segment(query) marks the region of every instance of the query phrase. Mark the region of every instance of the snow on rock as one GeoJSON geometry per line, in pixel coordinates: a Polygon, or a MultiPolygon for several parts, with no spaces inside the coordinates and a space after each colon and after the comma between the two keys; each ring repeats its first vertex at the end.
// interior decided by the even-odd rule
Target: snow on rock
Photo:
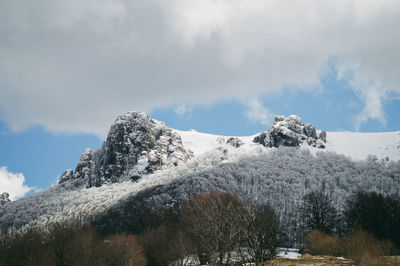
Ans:
{"type": "MultiPolygon", "coordinates": [[[[56,221],[73,220],[78,217],[87,218],[102,213],[112,206],[141,191],[154,187],[163,187],[181,178],[193,177],[196,172],[203,172],[214,167],[223,166],[224,171],[218,176],[223,182],[227,172],[236,162],[248,163],[264,157],[273,152],[286,153],[294,149],[283,147],[278,149],[274,147],[296,145],[309,150],[314,154],[318,152],[334,152],[345,155],[357,160],[366,159],[369,154],[375,155],[379,160],[387,158],[391,161],[400,160],[400,132],[372,133],[328,132],[317,130],[310,124],[303,124],[298,116],[285,117],[278,116],[270,130],[253,136],[240,137],[224,136],[202,133],[193,130],[183,131],[167,128],[164,123],[149,118],[146,114],[131,112],[118,117],[111,128],[107,138],[102,147],[96,151],[85,149],[74,171],[70,169],[64,172],[59,184],[48,189],[11,202],[5,194],[1,194],[0,223],[0,231],[12,228],[16,230],[28,224],[44,226],[56,221]],[[320,144],[326,145],[325,149],[318,148],[320,144]]],[[[248,190],[252,181],[241,185],[248,190]]],[[[396,165],[383,162],[382,165],[396,165]]],[[[388,186],[388,189],[395,189],[395,186],[388,186]]],[[[271,183],[275,175],[271,174],[271,183]]]]}
{"type": "Polygon", "coordinates": [[[3,192],[0,196],[0,206],[5,204],[9,202],[10,202],[9,195],[7,192],[3,192]]]}
{"type": "Polygon", "coordinates": [[[142,177],[162,169],[175,166],[192,158],[217,149],[228,149],[233,147],[239,149],[233,153],[233,157],[239,158],[248,155],[257,155],[261,146],[265,149],[286,146],[308,148],[314,153],[323,149],[352,157],[354,159],[365,159],[370,153],[380,159],[400,160],[400,136],[397,132],[387,133],[364,133],[330,132],[327,139],[327,132],[323,130],[318,130],[310,123],[303,124],[300,117],[293,115],[288,117],[276,116],[275,121],[271,128],[254,136],[245,137],[223,136],[198,132],[194,130],[184,131],[169,128],[162,122],[149,118],[147,114],[139,112],[128,112],[118,117],[112,125],[106,140],[101,148],[96,151],[87,149],[83,152],[75,170],[67,169],[61,176],[60,183],[77,179],[82,180],[90,187],[130,180],[136,181],[142,177]]]}
{"type": "Polygon", "coordinates": [[[169,128],[163,123],[149,118],[147,114],[140,112],[128,112],[116,118],[111,127],[106,140],[101,148],[94,152],[90,149],[86,149],[81,156],[73,175],[70,170],[66,170],[61,177],[60,184],[71,179],[87,179],[87,187],[100,186],[104,184],[119,182],[127,180],[137,180],[143,176],[154,172],[164,167],[176,166],[181,162],[183,162],[191,158],[192,154],[183,147],[181,137],[169,128]]]}
{"type": "Polygon", "coordinates": [[[302,125],[302,121],[300,117],[294,115],[290,115],[290,116],[286,118],[283,116],[276,116],[274,123],[269,130],[261,133],[255,137],[253,141],[256,143],[260,143],[266,147],[272,147],[289,146],[298,147],[301,143],[306,143],[311,146],[321,148],[325,148],[324,141],[326,141],[326,132],[321,135],[322,138],[318,138],[316,130],[313,125],[308,123],[302,125]]]}
{"type": "Polygon", "coordinates": [[[70,180],[74,179],[74,173],[72,169],[68,169],[64,171],[61,176],[59,182],[59,184],[63,183],[70,180]]]}
{"type": "Polygon", "coordinates": [[[232,137],[228,139],[226,143],[234,147],[238,148],[244,144],[244,142],[237,137],[232,137]]]}

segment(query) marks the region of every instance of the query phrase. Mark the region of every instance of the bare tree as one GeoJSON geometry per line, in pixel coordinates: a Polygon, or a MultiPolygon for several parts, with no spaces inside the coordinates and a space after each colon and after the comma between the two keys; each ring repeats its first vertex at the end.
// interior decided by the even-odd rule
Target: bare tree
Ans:
{"type": "Polygon", "coordinates": [[[240,237],[242,230],[240,221],[241,213],[245,212],[244,206],[234,194],[230,193],[222,193],[212,189],[211,191],[199,194],[188,202],[184,203],[181,212],[181,218],[186,232],[192,244],[194,250],[198,256],[201,263],[217,263],[221,266],[224,262],[229,262],[233,250],[237,249],[240,241],[240,237]]]}
{"type": "Polygon", "coordinates": [[[65,265],[67,256],[66,257],[66,253],[71,242],[74,236],[74,231],[71,225],[66,223],[55,223],[51,225],[49,232],[49,239],[47,240],[50,244],[50,248],[54,265],[61,266],[65,265]]]}
{"type": "Polygon", "coordinates": [[[89,225],[83,225],[72,229],[74,230],[72,238],[68,245],[68,248],[66,252],[66,260],[68,265],[92,266],[101,264],[105,256],[104,249],[104,243],[93,227],[89,225]]]}
{"type": "Polygon", "coordinates": [[[310,231],[314,229],[327,233],[333,233],[336,229],[339,223],[339,216],[337,210],[333,206],[332,202],[328,196],[324,193],[320,191],[314,191],[307,194],[303,197],[303,202],[300,208],[301,210],[301,216],[307,231],[310,231]]]}
{"type": "Polygon", "coordinates": [[[107,258],[106,265],[136,266],[142,266],[146,265],[146,259],[144,253],[143,247],[138,243],[137,239],[134,235],[118,234],[119,235],[114,235],[109,239],[108,246],[109,253],[107,254],[107,258]]]}
{"type": "Polygon", "coordinates": [[[248,254],[253,262],[257,264],[264,265],[265,262],[276,256],[279,244],[281,244],[283,234],[274,211],[269,205],[254,205],[247,208],[247,217],[241,221],[244,221],[243,228],[243,236],[244,244],[247,246],[248,254]]]}

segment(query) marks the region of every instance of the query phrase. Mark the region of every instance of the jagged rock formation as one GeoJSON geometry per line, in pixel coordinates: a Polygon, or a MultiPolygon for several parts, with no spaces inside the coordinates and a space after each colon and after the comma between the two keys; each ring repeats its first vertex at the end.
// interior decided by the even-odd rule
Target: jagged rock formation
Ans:
{"type": "Polygon", "coordinates": [[[294,115],[290,115],[290,116],[286,118],[283,116],[276,116],[275,121],[271,128],[267,131],[261,133],[255,137],[253,141],[256,143],[259,143],[267,147],[294,146],[294,147],[298,146],[303,143],[306,143],[314,147],[325,148],[326,137],[326,133],[323,129],[318,136],[315,127],[311,124],[307,123],[303,125],[300,117],[294,115]]]}
{"type": "Polygon", "coordinates": [[[176,166],[181,162],[188,160],[191,156],[191,152],[184,148],[180,136],[169,128],[163,123],[149,118],[145,113],[135,112],[128,112],[118,117],[112,125],[106,140],[103,144],[102,148],[94,152],[90,149],[85,150],[80,159],[74,173],[70,170],[66,170],[60,179],[60,183],[73,179],[87,179],[87,187],[100,186],[103,184],[119,182],[125,180],[136,180],[145,175],[153,172],[164,167],[176,166]]]}
{"type": "Polygon", "coordinates": [[[65,170],[61,176],[59,184],[65,182],[69,180],[80,179],[84,180],[89,181],[92,172],[92,168],[94,164],[94,152],[90,148],[86,148],[83,152],[74,172],[72,169],[69,169],[65,170]]]}
{"type": "MultiPolygon", "coordinates": [[[[96,151],[87,148],[82,154],[75,170],[68,169],[61,175],[60,184],[69,180],[76,180],[81,181],[89,187],[129,180],[135,181],[143,176],[165,167],[176,166],[192,157],[192,152],[184,148],[179,134],[167,127],[161,122],[149,118],[145,113],[137,112],[128,112],[118,117],[112,125],[106,140],[101,148],[96,151]]],[[[321,130],[319,137],[313,124],[303,124],[299,117],[292,115],[286,118],[282,116],[276,116],[274,125],[268,130],[255,137],[254,142],[259,143],[267,147],[292,146],[298,146],[302,143],[307,143],[312,146],[324,149],[326,140],[326,132],[321,130]]],[[[226,140],[227,144],[237,148],[245,144],[240,138],[233,137],[226,140]]],[[[223,137],[220,143],[225,143],[223,137]]]]}
{"type": "Polygon", "coordinates": [[[62,183],[67,181],[70,180],[74,179],[74,171],[72,169],[68,169],[64,171],[61,176],[59,183],[62,183]]]}
{"type": "Polygon", "coordinates": [[[1,194],[0,197],[0,206],[5,204],[9,202],[10,202],[9,195],[7,192],[5,192],[1,194]]]}
{"type": "Polygon", "coordinates": [[[226,143],[232,145],[232,146],[237,148],[243,145],[244,144],[243,141],[238,138],[234,137],[232,137],[228,139],[226,143]]]}

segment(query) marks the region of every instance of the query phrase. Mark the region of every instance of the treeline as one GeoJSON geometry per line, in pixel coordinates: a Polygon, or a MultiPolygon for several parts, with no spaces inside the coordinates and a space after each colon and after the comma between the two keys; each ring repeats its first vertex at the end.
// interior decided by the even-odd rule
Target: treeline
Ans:
{"type": "Polygon", "coordinates": [[[55,223],[46,231],[35,228],[30,228],[22,232],[4,235],[0,236],[0,265],[3,266],[35,265],[39,266],[54,265],[60,266],[65,265],[146,265],[143,247],[139,244],[136,236],[123,234],[118,234],[105,238],[101,237],[91,225],[86,225],[63,223],[55,223]]]}
{"type": "Polygon", "coordinates": [[[24,232],[4,235],[0,239],[0,265],[136,265],[174,265],[201,264],[224,265],[234,262],[255,262],[262,264],[275,256],[283,235],[278,220],[273,211],[268,205],[253,205],[242,202],[233,193],[224,193],[214,190],[200,194],[180,206],[179,214],[173,214],[161,209],[143,213],[144,217],[135,217],[147,219],[151,216],[153,222],[145,225],[138,234],[124,234],[102,235],[98,233],[92,225],[67,224],[59,223],[52,225],[47,232],[32,228],[24,232]]]}
{"type": "Polygon", "coordinates": [[[384,195],[379,193],[373,192],[358,191],[352,194],[345,202],[345,207],[342,212],[336,209],[331,199],[325,193],[318,191],[314,191],[304,196],[301,207],[302,219],[306,234],[303,244],[303,252],[307,252],[315,255],[321,255],[344,256],[351,259],[358,265],[385,265],[388,263],[383,256],[400,255],[400,197],[393,195],[384,195]]]}
{"type": "MultiPolygon", "coordinates": [[[[4,235],[0,236],[0,265],[162,265],[175,265],[202,264],[223,265],[254,262],[260,265],[275,257],[279,247],[284,247],[287,232],[280,224],[275,212],[269,205],[240,199],[233,193],[212,190],[199,194],[175,208],[157,207],[150,208],[137,206],[129,210],[125,210],[125,228],[114,227],[116,219],[120,219],[111,213],[100,222],[96,221],[90,225],[58,223],[54,224],[46,231],[30,228],[23,232],[4,235]]],[[[383,256],[400,254],[400,199],[396,196],[390,196],[373,192],[357,191],[346,199],[343,211],[336,209],[333,201],[325,192],[319,190],[308,193],[303,197],[299,207],[301,226],[306,233],[302,236],[302,252],[321,255],[346,256],[361,265],[383,265],[385,261],[383,256]]]]}
{"type": "Polygon", "coordinates": [[[137,235],[144,248],[148,265],[167,265],[171,264],[182,265],[193,264],[197,265],[201,264],[224,265],[235,262],[256,262],[261,264],[273,258],[277,253],[277,249],[283,242],[283,233],[274,210],[268,205],[259,205],[241,201],[234,193],[224,193],[213,189],[208,192],[200,193],[188,201],[181,204],[178,209],[158,208],[143,208],[137,207],[126,212],[124,229],[112,226],[117,224],[113,212],[101,222],[97,221],[93,225],[104,235],[117,232],[115,230],[124,230],[137,235]]]}
{"type": "MultiPolygon", "coordinates": [[[[197,263],[226,263],[234,261],[263,261],[271,259],[276,253],[276,247],[293,247],[287,244],[288,232],[280,223],[275,211],[269,205],[240,200],[233,194],[213,191],[201,193],[190,200],[172,208],[171,206],[160,207],[153,200],[150,206],[145,196],[130,205],[124,205],[125,209],[116,209],[92,223],[100,233],[107,235],[125,231],[139,236],[147,253],[147,259],[150,265],[165,265],[173,261],[180,261],[184,264],[183,258],[189,258],[191,253],[197,263]],[[263,248],[253,249],[259,243],[257,239],[264,239],[263,248]],[[222,224],[227,226],[224,230],[220,229],[222,224]],[[214,221],[214,226],[207,222],[214,221]],[[272,230],[268,234],[268,228],[272,230]]],[[[294,214],[299,215],[298,234],[300,246],[304,252],[319,254],[350,257],[355,261],[362,258],[370,258],[365,254],[375,254],[380,262],[384,255],[400,254],[400,198],[396,195],[386,195],[374,192],[356,191],[344,200],[343,208],[338,209],[329,194],[321,190],[315,190],[303,196],[294,214]],[[365,242],[372,244],[366,247],[365,242]]]]}
{"type": "Polygon", "coordinates": [[[302,243],[305,232],[302,226],[301,215],[299,205],[306,194],[315,191],[321,191],[332,200],[333,207],[342,213],[344,210],[345,202],[356,190],[374,191],[383,195],[399,195],[400,187],[400,162],[382,162],[373,157],[369,157],[367,161],[354,161],[344,156],[326,152],[318,153],[314,157],[308,150],[281,148],[272,151],[266,155],[243,158],[236,163],[223,163],[206,170],[189,174],[162,186],[155,186],[136,193],[95,218],[99,224],[103,224],[104,231],[122,232],[130,229],[134,234],[142,227],[139,221],[132,229],[130,217],[146,209],[165,208],[175,213],[182,202],[186,202],[199,193],[215,189],[225,192],[232,192],[243,200],[251,199],[261,204],[268,204],[274,209],[282,227],[285,231],[285,245],[300,248],[302,243]],[[114,217],[115,219],[107,221],[108,217],[114,217]]]}
{"type": "Polygon", "coordinates": [[[95,214],[97,219],[101,219],[100,215],[108,211],[118,217],[114,223],[117,228],[126,228],[123,221],[128,214],[123,211],[139,206],[145,209],[159,207],[175,208],[199,193],[215,189],[226,192],[232,192],[242,199],[253,199],[263,204],[268,204],[273,207],[285,232],[288,246],[298,247],[302,244],[300,222],[300,213],[297,213],[299,203],[304,195],[312,191],[321,190],[333,200],[336,209],[342,210],[344,202],[355,190],[375,191],[386,195],[399,194],[400,188],[400,161],[381,161],[371,156],[366,161],[354,161],[345,156],[322,151],[314,155],[307,150],[292,148],[269,149],[267,154],[261,149],[259,154],[253,151],[245,156],[242,150],[236,154],[237,148],[215,150],[206,156],[192,159],[186,164],[164,170],[135,182],[128,182],[95,188],[85,189],[83,183],[68,182],[8,203],[0,207],[0,233],[19,230],[27,225],[46,228],[56,221],[73,220],[79,217],[89,222],[95,214]]]}

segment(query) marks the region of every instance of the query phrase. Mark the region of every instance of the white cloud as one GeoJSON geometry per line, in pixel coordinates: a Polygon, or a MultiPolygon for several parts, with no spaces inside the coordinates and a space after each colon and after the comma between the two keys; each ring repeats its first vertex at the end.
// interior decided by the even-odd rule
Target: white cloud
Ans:
{"type": "Polygon", "coordinates": [[[255,98],[253,98],[244,103],[248,106],[248,108],[245,114],[251,121],[261,123],[259,124],[265,125],[269,125],[272,123],[273,115],[267,107],[263,106],[259,99],[255,98]]]}
{"type": "Polygon", "coordinates": [[[146,111],[179,103],[200,105],[233,98],[242,99],[252,96],[277,92],[288,86],[301,90],[317,87],[319,70],[331,56],[337,57],[338,69],[343,73],[354,72],[352,84],[380,84],[375,87],[377,99],[369,97],[369,86],[353,87],[364,102],[365,108],[359,119],[360,123],[372,118],[383,122],[381,114],[384,101],[400,94],[399,70],[400,66],[400,36],[397,29],[400,24],[400,0],[377,1],[373,0],[298,0],[252,0],[192,0],[74,0],[64,1],[38,0],[34,2],[27,0],[4,0],[0,12],[0,101],[1,117],[15,130],[22,130],[31,125],[38,124],[53,132],[89,132],[104,136],[115,116],[128,110],[141,110],[146,111]]]}
{"type": "Polygon", "coordinates": [[[14,200],[23,196],[27,193],[33,189],[33,188],[28,186],[24,184],[25,182],[25,178],[23,174],[21,173],[14,173],[8,172],[7,167],[2,166],[4,167],[0,167],[0,194],[4,192],[8,192],[11,200],[14,200]]]}
{"type": "Polygon", "coordinates": [[[382,102],[385,100],[386,96],[384,91],[379,89],[374,86],[370,87],[360,91],[361,97],[364,101],[365,105],[362,111],[356,118],[355,128],[358,130],[363,123],[371,119],[377,120],[386,127],[387,122],[384,114],[382,106],[382,102]]]}

